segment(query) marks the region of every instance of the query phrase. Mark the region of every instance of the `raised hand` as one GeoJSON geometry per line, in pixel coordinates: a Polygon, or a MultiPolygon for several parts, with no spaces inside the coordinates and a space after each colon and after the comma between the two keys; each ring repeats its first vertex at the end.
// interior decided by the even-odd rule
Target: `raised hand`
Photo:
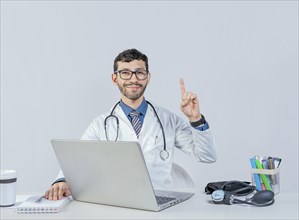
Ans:
{"type": "Polygon", "coordinates": [[[197,94],[195,94],[191,92],[186,92],[186,91],[183,79],[180,79],[180,86],[182,97],[181,106],[181,110],[188,118],[190,122],[195,122],[200,120],[201,119],[201,115],[199,105],[199,101],[196,95],[197,94]]]}

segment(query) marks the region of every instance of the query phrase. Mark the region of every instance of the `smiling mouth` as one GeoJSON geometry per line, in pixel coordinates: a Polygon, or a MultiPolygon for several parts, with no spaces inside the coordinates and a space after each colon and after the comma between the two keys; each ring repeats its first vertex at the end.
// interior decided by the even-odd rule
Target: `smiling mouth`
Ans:
{"type": "Polygon", "coordinates": [[[134,90],[136,90],[143,87],[140,85],[126,85],[126,88],[133,89],[134,90]]]}
{"type": "Polygon", "coordinates": [[[134,89],[138,89],[142,87],[139,86],[130,86],[126,88],[134,89]]]}

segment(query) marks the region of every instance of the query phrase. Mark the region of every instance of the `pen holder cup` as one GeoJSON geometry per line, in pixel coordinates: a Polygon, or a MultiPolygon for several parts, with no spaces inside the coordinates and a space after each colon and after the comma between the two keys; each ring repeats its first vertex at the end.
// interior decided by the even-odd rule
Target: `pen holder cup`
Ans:
{"type": "Polygon", "coordinates": [[[280,191],[280,185],[279,168],[275,168],[277,169],[252,169],[251,171],[251,175],[252,183],[256,188],[257,191],[268,190],[270,190],[274,192],[274,194],[278,194],[280,191]]]}

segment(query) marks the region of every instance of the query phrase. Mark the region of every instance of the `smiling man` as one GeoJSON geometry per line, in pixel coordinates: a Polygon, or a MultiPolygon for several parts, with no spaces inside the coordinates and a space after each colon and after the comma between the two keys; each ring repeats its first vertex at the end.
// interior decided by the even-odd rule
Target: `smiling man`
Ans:
{"type": "MultiPolygon", "coordinates": [[[[201,113],[198,99],[195,93],[185,91],[184,81],[180,79],[180,88],[182,97],[181,104],[181,110],[187,118],[187,121],[181,118],[162,107],[152,104],[144,98],[144,93],[152,75],[149,71],[148,59],[146,55],[135,49],[128,49],[119,54],[114,61],[114,71],[112,74],[112,82],[119,88],[121,100],[108,112],[96,118],[89,126],[81,137],[82,140],[135,141],[140,143],[145,160],[154,189],[172,189],[175,185],[175,180],[172,174],[173,168],[173,157],[175,149],[181,150],[198,161],[201,162],[211,163],[216,161],[216,149],[211,131],[205,118],[201,113]]],[[[63,176],[61,171],[59,176],[45,194],[45,197],[51,200],[55,200],[71,195],[68,185],[63,176]]]]}
{"type": "Polygon", "coordinates": [[[118,87],[121,93],[121,99],[124,103],[128,103],[129,106],[133,104],[136,109],[140,105],[144,98],[140,98],[142,97],[148,84],[150,80],[150,74],[147,69],[144,61],[140,60],[134,60],[130,62],[117,61],[117,66],[115,70],[114,74],[112,74],[112,80],[118,87]],[[135,77],[132,76],[135,75],[135,77]]]}

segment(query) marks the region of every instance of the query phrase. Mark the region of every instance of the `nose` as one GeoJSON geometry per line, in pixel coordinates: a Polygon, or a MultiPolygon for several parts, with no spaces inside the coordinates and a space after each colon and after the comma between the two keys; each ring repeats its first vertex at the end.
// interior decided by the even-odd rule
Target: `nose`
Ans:
{"type": "Polygon", "coordinates": [[[130,80],[131,81],[138,81],[138,79],[136,73],[137,72],[132,72],[132,76],[130,80]]]}

